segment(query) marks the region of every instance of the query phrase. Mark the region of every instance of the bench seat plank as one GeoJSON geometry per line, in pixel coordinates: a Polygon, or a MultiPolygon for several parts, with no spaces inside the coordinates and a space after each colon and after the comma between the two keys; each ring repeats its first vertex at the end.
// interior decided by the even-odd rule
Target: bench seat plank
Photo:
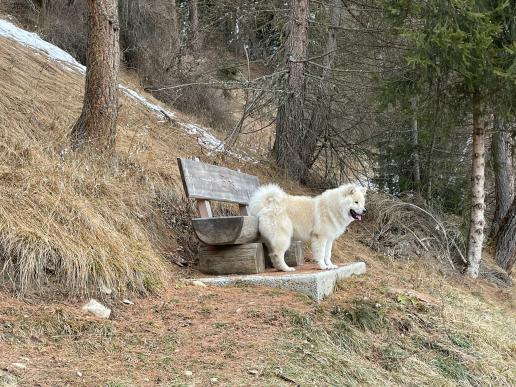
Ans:
{"type": "Polygon", "coordinates": [[[207,164],[192,160],[178,158],[178,163],[186,194],[190,198],[236,203],[244,205],[248,205],[252,193],[258,188],[259,184],[258,177],[233,170],[223,167],[207,164]]]}
{"type": "Polygon", "coordinates": [[[259,240],[258,223],[258,218],[253,216],[229,216],[225,217],[218,217],[212,218],[208,217],[192,219],[193,228],[198,238],[204,243],[210,245],[229,245],[240,244],[257,241],[259,240]]]}

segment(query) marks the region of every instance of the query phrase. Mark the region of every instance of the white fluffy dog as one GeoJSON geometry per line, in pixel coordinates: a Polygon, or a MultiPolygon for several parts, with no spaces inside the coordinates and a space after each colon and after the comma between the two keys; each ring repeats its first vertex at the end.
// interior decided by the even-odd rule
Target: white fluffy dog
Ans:
{"type": "Polygon", "coordinates": [[[321,270],[338,268],[331,261],[332,242],[342,234],[353,220],[360,220],[366,212],[365,206],[365,198],[366,188],[361,187],[354,184],[346,184],[334,189],[328,190],[316,197],[287,195],[279,186],[272,184],[260,187],[252,196],[250,200],[250,214],[259,217],[259,230],[269,249],[271,259],[275,268],[284,271],[291,271],[296,270],[287,265],[284,260],[284,255],[293,240],[311,241],[312,250],[314,257],[321,270]]]}

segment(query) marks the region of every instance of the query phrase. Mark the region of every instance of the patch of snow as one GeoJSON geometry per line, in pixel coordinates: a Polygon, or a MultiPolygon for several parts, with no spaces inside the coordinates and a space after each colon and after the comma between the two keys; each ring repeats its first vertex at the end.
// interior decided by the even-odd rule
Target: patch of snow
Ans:
{"type": "Polygon", "coordinates": [[[194,124],[188,123],[180,123],[181,126],[186,129],[188,134],[195,135],[199,135],[198,139],[198,143],[205,148],[211,151],[224,151],[224,146],[223,142],[219,140],[209,132],[209,130],[200,126],[194,124]]]}
{"type": "Polygon", "coordinates": [[[0,19],[0,36],[12,39],[20,43],[25,46],[42,52],[54,60],[62,62],[84,74],[86,69],[86,68],[72,57],[69,53],[50,43],[45,41],[37,34],[19,28],[10,22],[5,20],[0,19]]]}
{"type": "MultiPolygon", "coordinates": [[[[25,46],[33,49],[44,54],[63,65],[67,69],[85,74],[87,68],[75,60],[70,54],[56,46],[44,40],[37,34],[23,30],[12,23],[8,21],[0,19],[0,36],[12,39],[25,46]]],[[[189,134],[198,136],[197,141],[201,147],[205,148],[210,152],[224,152],[225,148],[223,142],[210,133],[209,129],[190,123],[178,122],[189,134]]],[[[143,105],[148,109],[156,113],[162,119],[163,117],[172,118],[176,116],[175,113],[149,101],[144,97],[135,91],[120,83],[119,87],[127,96],[143,105]]],[[[252,158],[247,156],[243,156],[231,151],[226,151],[227,154],[243,161],[252,162],[252,158]]]]}
{"type": "Polygon", "coordinates": [[[197,142],[204,148],[211,152],[224,152],[230,156],[245,162],[251,162],[258,163],[249,156],[241,155],[230,150],[225,150],[224,142],[218,139],[210,133],[208,129],[195,124],[180,122],[179,123],[182,127],[186,129],[187,133],[191,135],[198,135],[197,142]]]}
{"type": "Polygon", "coordinates": [[[128,96],[144,105],[150,110],[154,111],[160,115],[161,117],[165,114],[171,118],[175,116],[175,113],[171,111],[165,109],[159,105],[154,104],[149,101],[144,97],[133,90],[121,84],[119,86],[121,90],[125,92],[128,96]]]}

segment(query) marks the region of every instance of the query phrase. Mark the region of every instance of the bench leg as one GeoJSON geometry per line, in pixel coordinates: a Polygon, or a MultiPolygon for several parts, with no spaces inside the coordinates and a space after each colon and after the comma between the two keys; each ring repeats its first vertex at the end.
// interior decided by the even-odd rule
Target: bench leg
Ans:
{"type": "Polygon", "coordinates": [[[262,243],[247,243],[247,244],[223,246],[216,246],[202,245],[200,250],[199,263],[199,268],[201,272],[208,274],[256,274],[265,271],[265,264],[264,251],[262,243]]]}

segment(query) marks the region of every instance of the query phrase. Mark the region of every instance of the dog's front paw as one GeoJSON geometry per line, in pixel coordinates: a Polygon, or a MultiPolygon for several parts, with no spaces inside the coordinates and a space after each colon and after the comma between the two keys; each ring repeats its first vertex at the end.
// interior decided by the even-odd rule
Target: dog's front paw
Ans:
{"type": "Polygon", "coordinates": [[[328,269],[336,269],[339,267],[336,265],[331,263],[331,264],[328,265],[328,269]]]}
{"type": "Polygon", "coordinates": [[[295,268],[286,266],[287,267],[283,268],[283,271],[287,272],[291,272],[296,270],[295,268]]]}
{"type": "Polygon", "coordinates": [[[320,270],[326,270],[328,268],[326,264],[322,262],[320,262],[318,263],[320,270]]]}

